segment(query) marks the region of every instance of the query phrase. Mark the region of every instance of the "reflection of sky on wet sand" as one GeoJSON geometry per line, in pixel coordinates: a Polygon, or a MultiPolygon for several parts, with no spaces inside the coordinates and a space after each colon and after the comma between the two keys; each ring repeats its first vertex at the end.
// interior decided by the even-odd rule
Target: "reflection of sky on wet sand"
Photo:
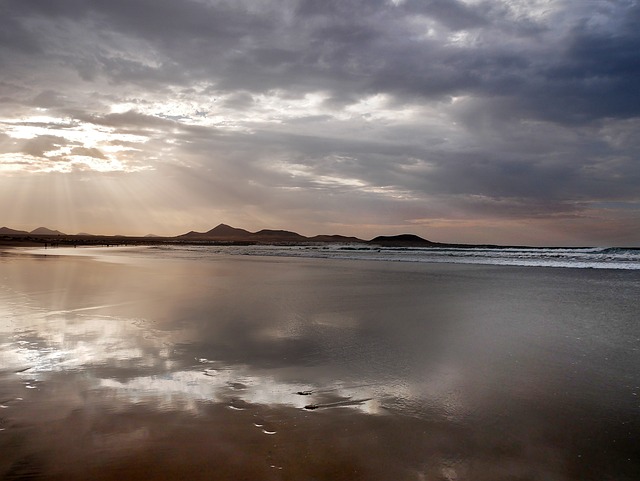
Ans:
{"type": "Polygon", "coordinates": [[[638,311],[630,301],[639,284],[634,274],[551,274],[545,270],[403,265],[284,259],[213,258],[206,261],[163,259],[125,250],[92,257],[0,256],[0,447],[6,455],[0,459],[0,472],[9,480],[34,473],[62,479],[106,479],[119,478],[173,479],[177,477],[231,479],[411,479],[588,479],[583,473],[630,473],[637,465],[637,377],[630,367],[637,359],[637,328],[629,322],[638,311]]]}
{"type": "MultiPolygon", "coordinates": [[[[355,397],[370,399],[372,395],[367,386],[350,387],[334,381],[331,388],[318,391],[315,386],[304,382],[287,381],[288,366],[261,371],[260,367],[201,358],[189,358],[185,351],[191,343],[189,326],[176,330],[155,329],[152,324],[157,318],[152,312],[165,302],[153,297],[136,301],[127,300],[128,290],[120,291],[117,282],[111,286],[108,278],[100,278],[101,289],[114,303],[65,308],[66,297],[76,299],[86,296],[86,287],[70,285],[69,289],[79,288],[80,294],[68,292],[59,281],[82,273],[87,264],[68,268],[76,260],[67,260],[58,267],[68,273],[56,272],[54,289],[39,289],[5,304],[3,318],[15,319],[4,334],[10,342],[2,344],[2,358],[4,367],[19,371],[23,378],[38,381],[50,371],[81,371],[94,378],[97,387],[114,389],[136,403],[141,399],[155,399],[169,409],[174,399],[182,408],[186,402],[204,401],[221,402],[234,392],[235,397],[247,402],[263,404],[282,404],[300,407],[313,404],[312,398],[337,402],[355,397]],[[117,310],[140,312],[140,304],[150,317],[111,316],[99,313],[117,310]],[[33,305],[42,300],[52,303],[58,310],[33,305]],[[279,372],[283,373],[284,381],[273,376],[279,372]],[[157,303],[151,309],[148,303],[157,303]],[[125,299],[117,299],[124,294],[125,299]]],[[[305,335],[293,333],[298,328],[293,321],[277,322],[260,327],[258,336],[263,340],[294,339],[305,335]]],[[[349,318],[336,319],[323,313],[317,323],[322,325],[349,324],[349,318]]],[[[367,412],[376,409],[376,403],[367,401],[348,403],[367,412]]],[[[197,309],[191,301],[188,306],[172,305],[170,309],[197,309]]],[[[162,285],[154,287],[161,293],[167,288],[159,278],[153,279],[162,285]]],[[[174,288],[171,303],[175,302],[176,292],[174,288]]],[[[195,338],[199,337],[197,332],[191,334],[195,338]]]]}

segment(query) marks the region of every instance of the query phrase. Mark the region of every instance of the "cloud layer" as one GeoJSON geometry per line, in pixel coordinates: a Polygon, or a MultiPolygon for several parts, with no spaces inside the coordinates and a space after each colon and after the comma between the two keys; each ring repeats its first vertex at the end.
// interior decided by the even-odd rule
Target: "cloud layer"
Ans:
{"type": "Polygon", "coordinates": [[[575,2],[560,0],[394,0],[341,1],[87,0],[33,1],[5,0],[0,10],[0,201],[17,205],[0,222],[17,227],[47,223],[64,230],[176,234],[194,228],[207,229],[221,221],[247,228],[288,227],[310,235],[331,232],[363,236],[411,231],[439,241],[551,244],[640,244],[640,140],[640,89],[636,88],[640,72],[640,4],[634,0],[575,2]]]}

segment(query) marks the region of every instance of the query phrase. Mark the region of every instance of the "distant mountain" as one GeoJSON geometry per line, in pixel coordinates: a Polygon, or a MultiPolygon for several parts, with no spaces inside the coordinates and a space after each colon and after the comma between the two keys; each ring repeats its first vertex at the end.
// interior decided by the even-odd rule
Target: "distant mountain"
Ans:
{"type": "MultiPolygon", "coordinates": [[[[435,246],[442,247],[455,245],[433,242],[413,234],[405,234],[389,236],[378,236],[368,241],[357,238],[340,235],[319,235],[308,237],[292,231],[273,229],[263,229],[256,232],[252,232],[222,223],[206,232],[200,232],[192,231],[172,238],[150,234],[143,236],[155,242],[161,242],[172,239],[187,243],[194,242],[209,242],[274,245],[283,244],[334,243],[351,244],[363,244],[376,245],[384,247],[428,247],[435,246]]],[[[68,235],[61,232],[44,227],[39,227],[30,232],[1,227],[0,236],[8,236],[23,237],[28,240],[30,235],[43,236],[41,241],[45,241],[48,236],[58,236],[57,242],[79,241],[76,237],[88,241],[86,237],[106,237],[83,232],[73,235],[68,235]]],[[[128,236],[112,235],[108,238],[121,238],[126,240],[128,236]]],[[[3,242],[7,242],[6,237],[3,242]]]]}
{"type": "Polygon", "coordinates": [[[206,233],[208,236],[222,238],[243,238],[252,236],[252,233],[246,230],[232,227],[228,225],[222,223],[217,226],[206,233]]]}
{"type": "Polygon", "coordinates": [[[30,233],[26,231],[16,230],[6,227],[1,227],[0,230],[0,235],[26,235],[30,233]]]}
{"type": "Polygon", "coordinates": [[[401,235],[389,236],[379,236],[369,241],[369,243],[384,246],[414,246],[418,247],[423,246],[436,246],[440,244],[425,239],[413,234],[399,234],[401,235]]]}
{"type": "MultiPolygon", "coordinates": [[[[405,234],[389,236],[379,236],[367,241],[354,237],[339,235],[318,235],[311,237],[307,237],[293,231],[273,229],[263,229],[256,232],[252,232],[222,223],[206,232],[191,231],[173,238],[185,241],[207,241],[229,243],[285,244],[308,243],[343,243],[347,244],[360,243],[367,243],[382,246],[414,247],[443,246],[447,244],[436,243],[413,234],[405,234]]],[[[0,227],[0,235],[18,235],[67,236],[64,233],[44,227],[40,227],[30,232],[11,229],[7,227],[0,227]]],[[[163,237],[148,233],[145,238],[158,238],[163,237]]],[[[85,237],[94,235],[83,232],[75,235],[85,237]]],[[[126,237],[117,235],[112,237],[126,237]]]]}
{"type": "Polygon", "coordinates": [[[31,231],[30,234],[39,235],[67,235],[57,230],[52,230],[45,227],[40,227],[31,231]]]}
{"type": "Polygon", "coordinates": [[[186,241],[192,240],[222,242],[248,242],[264,244],[281,243],[285,244],[302,243],[366,243],[384,246],[431,246],[442,245],[430,241],[413,234],[405,234],[390,236],[379,236],[369,241],[365,241],[358,238],[339,235],[317,235],[313,237],[307,237],[295,232],[284,230],[264,229],[253,233],[246,230],[232,227],[226,224],[221,224],[206,232],[191,231],[175,237],[186,241]]]}
{"type": "Polygon", "coordinates": [[[185,234],[176,237],[179,238],[225,241],[231,241],[248,240],[253,234],[246,230],[232,227],[222,223],[207,232],[201,232],[191,231],[185,234]]]}
{"type": "Polygon", "coordinates": [[[205,234],[203,233],[194,231],[190,231],[187,233],[176,236],[176,238],[190,238],[202,236],[205,234]]]}
{"type": "Polygon", "coordinates": [[[308,239],[309,241],[314,242],[321,242],[344,243],[359,243],[366,242],[361,239],[355,237],[351,237],[339,235],[318,235],[308,239]]]}
{"type": "Polygon", "coordinates": [[[294,232],[283,230],[279,230],[263,229],[253,234],[252,237],[253,239],[264,242],[294,242],[307,241],[310,239],[306,237],[294,232]]]}
{"type": "Polygon", "coordinates": [[[192,231],[178,236],[175,238],[186,240],[205,240],[223,242],[251,242],[268,244],[273,243],[325,242],[365,242],[354,237],[349,237],[334,235],[322,235],[309,238],[295,232],[284,230],[264,229],[253,233],[243,229],[235,228],[225,224],[221,224],[206,232],[200,232],[192,231]]]}

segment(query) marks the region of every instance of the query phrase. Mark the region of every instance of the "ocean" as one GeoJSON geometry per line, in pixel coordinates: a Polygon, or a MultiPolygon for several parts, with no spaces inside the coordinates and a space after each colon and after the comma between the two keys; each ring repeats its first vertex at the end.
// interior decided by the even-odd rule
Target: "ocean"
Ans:
{"type": "Polygon", "coordinates": [[[321,244],[319,245],[285,246],[210,246],[204,245],[182,246],[157,246],[155,250],[172,252],[174,256],[187,257],[193,254],[202,256],[223,254],[237,255],[325,258],[332,259],[369,260],[402,262],[473,264],[514,266],[613,269],[640,270],[640,248],[619,248],[605,247],[573,248],[487,247],[391,247],[363,246],[355,244],[321,244]]]}
{"type": "Polygon", "coordinates": [[[357,248],[337,246],[265,247],[160,246],[143,248],[16,250],[0,253],[0,479],[60,479],[471,480],[640,480],[640,254],[634,249],[426,249],[357,248]]]}

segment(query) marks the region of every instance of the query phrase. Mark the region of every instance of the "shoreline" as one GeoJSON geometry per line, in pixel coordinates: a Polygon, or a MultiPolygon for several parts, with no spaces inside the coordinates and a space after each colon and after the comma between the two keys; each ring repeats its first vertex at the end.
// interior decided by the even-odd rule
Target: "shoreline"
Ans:
{"type": "Polygon", "coordinates": [[[356,248],[342,244],[306,245],[255,245],[171,243],[126,244],[60,245],[46,248],[41,245],[0,246],[0,254],[12,255],[96,257],[124,262],[127,252],[136,253],[135,258],[144,258],[149,261],[172,257],[174,253],[180,257],[204,254],[210,256],[245,258],[282,259],[308,259],[343,262],[347,261],[425,265],[441,265],[464,266],[479,268],[548,268],[585,271],[640,271],[640,256],[634,250],[626,249],[613,249],[593,250],[589,249],[556,251],[506,248],[502,249],[449,249],[389,248],[374,246],[356,248]]]}
{"type": "Polygon", "coordinates": [[[250,239],[237,237],[219,238],[153,237],[91,235],[57,235],[35,234],[0,234],[0,248],[25,246],[29,247],[44,246],[56,247],[67,246],[102,246],[106,247],[123,245],[130,246],[178,245],[201,246],[315,246],[332,245],[385,247],[398,248],[467,249],[522,249],[545,250],[582,249],[610,248],[636,250],[640,251],[640,246],[540,246],[518,245],[442,243],[438,242],[409,240],[401,240],[399,235],[395,239],[388,237],[380,239],[380,237],[370,240],[329,238],[323,239],[307,238],[296,240],[275,237],[271,239],[262,238],[250,239]]]}

